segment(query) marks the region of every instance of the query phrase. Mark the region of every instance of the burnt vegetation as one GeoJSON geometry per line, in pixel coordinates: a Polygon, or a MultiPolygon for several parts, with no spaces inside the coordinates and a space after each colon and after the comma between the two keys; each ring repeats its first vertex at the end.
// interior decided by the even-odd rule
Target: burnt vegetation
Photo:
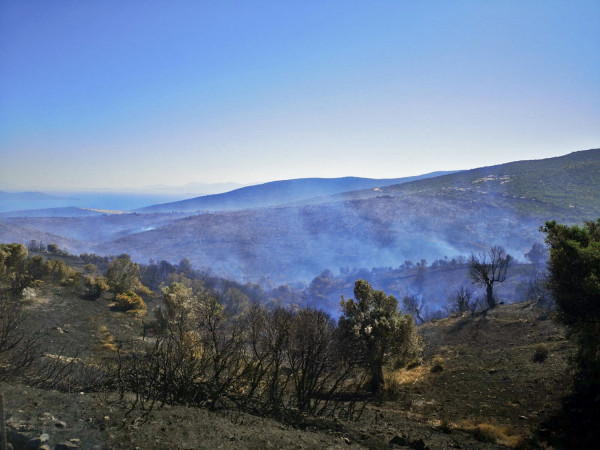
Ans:
{"type": "MultiPolygon", "coordinates": [[[[315,418],[351,421],[369,420],[377,425],[382,404],[394,404],[394,409],[427,412],[435,402],[422,400],[427,391],[411,389],[413,384],[436,391],[436,379],[446,384],[469,378],[472,389],[500,389],[512,376],[496,379],[508,351],[496,346],[511,336],[494,339],[495,329],[507,326],[517,331],[522,322],[551,331],[550,315],[564,324],[576,344],[574,396],[563,410],[577,412],[578,422],[573,425],[572,414],[561,415],[559,409],[544,413],[549,425],[537,421],[530,426],[542,429],[512,435],[513,429],[482,422],[460,422],[448,413],[454,409],[432,411],[441,434],[467,433],[471,438],[493,444],[536,447],[546,442],[567,446],[570,441],[586,446],[594,437],[590,426],[598,413],[598,283],[599,221],[571,227],[550,222],[543,228],[549,250],[549,270],[545,272],[546,248],[536,242],[526,254],[530,264],[518,263],[499,245],[477,255],[405,263],[397,268],[341,269],[337,276],[327,269],[307,286],[270,286],[232,281],[193,268],[191,261],[136,263],[127,255],[104,257],[93,254],[72,255],[56,246],[38,243],[0,245],[0,380],[61,390],[103,393],[121,408],[124,422],[141,426],[163,408],[183,406],[267,417],[295,427],[308,427],[315,418]],[[70,342],[63,329],[38,324],[29,317],[43,309],[40,299],[51,291],[89,305],[106,305],[105,314],[90,317],[90,323],[98,324],[97,343],[70,342]],[[464,373],[460,358],[473,374],[472,357],[485,361],[488,380],[464,373]],[[511,283],[521,296],[509,298],[497,286],[511,283]],[[449,279],[443,297],[431,302],[436,286],[449,279]],[[342,299],[335,311],[328,297],[334,291],[342,299]],[[506,316],[500,305],[523,301],[506,316]],[[62,334],[60,341],[45,338],[54,330],[62,334]],[[478,345],[478,354],[463,339],[478,345]],[[388,292],[400,292],[399,300],[388,292]],[[379,291],[372,286],[387,286],[379,291]]],[[[554,380],[563,376],[556,354],[566,349],[550,341],[529,345],[521,366],[532,372],[550,370],[554,380]]],[[[365,446],[416,444],[404,435],[365,446]]],[[[424,415],[412,420],[427,421],[424,415]]]]}

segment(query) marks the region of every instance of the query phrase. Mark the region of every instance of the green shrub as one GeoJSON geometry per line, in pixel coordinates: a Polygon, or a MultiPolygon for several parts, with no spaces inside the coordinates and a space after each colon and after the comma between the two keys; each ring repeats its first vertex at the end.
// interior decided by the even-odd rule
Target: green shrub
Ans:
{"type": "Polygon", "coordinates": [[[95,300],[101,296],[103,292],[109,291],[109,287],[104,277],[100,276],[95,277],[91,275],[87,275],[85,278],[85,285],[89,297],[95,300]]]}
{"type": "Polygon", "coordinates": [[[146,305],[143,300],[140,296],[132,292],[128,292],[120,294],[116,296],[114,309],[121,311],[128,312],[133,314],[142,315],[146,314],[147,310],[146,305]]]}

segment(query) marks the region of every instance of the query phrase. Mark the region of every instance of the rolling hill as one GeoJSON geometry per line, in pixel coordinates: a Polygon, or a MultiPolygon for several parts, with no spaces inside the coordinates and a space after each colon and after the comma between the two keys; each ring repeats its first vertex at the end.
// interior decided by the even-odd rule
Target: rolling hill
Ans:
{"type": "Polygon", "coordinates": [[[434,172],[418,176],[393,179],[376,179],[349,177],[327,179],[323,178],[310,178],[276,181],[237,189],[225,193],[205,196],[174,202],[155,205],[135,210],[140,213],[174,212],[196,212],[227,211],[275,206],[306,201],[313,203],[321,201],[322,197],[344,192],[365,189],[371,189],[439,176],[451,172],[434,172]]]}

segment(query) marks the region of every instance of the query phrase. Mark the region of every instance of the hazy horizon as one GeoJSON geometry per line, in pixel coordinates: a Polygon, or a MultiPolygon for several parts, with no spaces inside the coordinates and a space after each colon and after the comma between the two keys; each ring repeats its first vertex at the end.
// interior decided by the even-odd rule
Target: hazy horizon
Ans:
{"type": "Polygon", "coordinates": [[[520,160],[545,158],[597,147],[600,142],[600,3],[592,1],[503,2],[499,1],[415,2],[205,2],[107,2],[6,2],[0,5],[0,189],[18,191],[137,191],[148,186],[178,186],[232,182],[246,185],[286,179],[343,177],[397,178],[444,170],[462,170],[520,160]]]}

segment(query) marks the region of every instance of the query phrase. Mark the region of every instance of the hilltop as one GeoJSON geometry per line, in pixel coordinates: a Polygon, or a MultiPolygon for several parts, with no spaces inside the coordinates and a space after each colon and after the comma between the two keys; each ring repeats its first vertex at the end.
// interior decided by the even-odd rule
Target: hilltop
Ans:
{"type": "MultiPolygon", "coordinates": [[[[592,218],[600,216],[600,198],[597,194],[600,190],[600,149],[583,150],[563,156],[538,160],[520,161],[468,170],[444,175],[428,180],[419,180],[406,184],[383,187],[376,195],[398,196],[403,195],[417,195],[421,196],[434,195],[451,201],[455,199],[468,199],[474,202],[513,208],[519,215],[552,217],[558,221],[579,222],[582,217],[592,218]]],[[[339,196],[344,199],[373,197],[374,193],[368,190],[339,196]]]]}

